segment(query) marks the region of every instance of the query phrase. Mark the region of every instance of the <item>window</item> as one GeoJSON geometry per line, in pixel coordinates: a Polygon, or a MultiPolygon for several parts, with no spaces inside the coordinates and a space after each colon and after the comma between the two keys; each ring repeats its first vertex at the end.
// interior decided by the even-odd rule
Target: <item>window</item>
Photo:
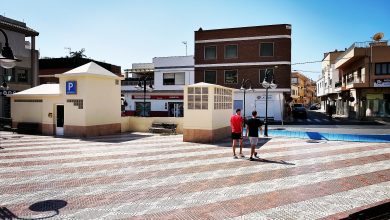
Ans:
{"type": "Polygon", "coordinates": [[[19,82],[26,82],[27,84],[28,80],[28,71],[25,69],[16,69],[16,74],[18,83],[19,82]]]}
{"type": "Polygon", "coordinates": [[[216,71],[205,71],[204,78],[204,82],[206,83],[215,84],[217,83],[216,76],[216,71]]]}
{"type": "Polygon", "coordinates": [[[296,77],[292,77],[294,78],[291,78],[291,84],[297,84],[298,83],[298,79],[296,77]]]}
{"type": "Polygon", "coordinates": [[[225,78],[224,83],[227,84],[234,84],[238,83],[238,75],[237,70],[226,70],[225,73],[225,78]]]}
{"type": "Polygon", "coordinates": [[[228,89],[218,88],[214,88],[214,109],[232,109],[232,91],[228,89]]]}
{"type": "Polygon", "coordinates": [[[271,67],[270,69],[260,69],[259,73],[260,77],[259,75],[260,82],[259,80],[260,85],[264,80],[266,71],[267,72],[268,72],[272,74],[274,73],[274,71],[271,67]]]}
{"type": "Polygon", "coordinates": [[[151,107],[151,103],[149,102],[144,102],[146,103],[140,102],[135,102],[135,115],[138,116],[150,116],[151,107]]]}
{"type": "Polygon", "coordinates": [[[163,76],[163,85],[184,85],[185,83],[185,74],[184,72],[182,73],[164,73],[163,76]]]}
{"type": "Polygon", "coordinates": [[[376,63],[375,70],[375,74],[378,75],[386,75],[390,74],[390,63],[376,63]]]}
{"type": "MultiPolygon", "coordinates": [[[[7,81],[10,82],[16,82],[15,71],[15,69],[13,68],[11,69],[4,69],[4,73],[7,81]]],[[[1,76],[1,72],[0,74],[1,76]]],[[[1,77],[0,79],[1,81],[1,77]]]]}
{"type": "Polygon", "coordinates": [[[236,45],[226,45],[225,48],[225,58],[237,58],[238,56],[238,46],[236,45]]]}
{"type": "Polygon", "coordinates": [[[203,109],[207,110],[208,108],[208,89],[206,86],[205,88],[199,87],[189,87],[188,90],[188,104],[187,108],[190,109],[203,109]]]}
{"type": "Polygon", "coordinates": [[[260,56],[274,56],[274,44],[272,43],[260,43],[260,56]]]}
{"type": "Polygon", "coordinates": [[[216,47],[217,46],[206,46],[205,49],[205,58],[206,60],[211,59],[215,59],[217,58],[216,47]]]}

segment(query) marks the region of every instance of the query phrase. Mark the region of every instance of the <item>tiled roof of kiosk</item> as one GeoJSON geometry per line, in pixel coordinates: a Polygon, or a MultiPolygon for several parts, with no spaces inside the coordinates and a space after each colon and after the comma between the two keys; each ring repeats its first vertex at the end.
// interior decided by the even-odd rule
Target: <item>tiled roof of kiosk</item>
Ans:
{"type": "Polygon", "coordinates": [[[86,74],[97,75],[114,77],[118,77],[118,76],[109,71],[104,68],[93,62],[89,62],[89,63],[63,73],[63,75],[82,75],[86,74]]]}
{"type": "Polygon", "coordinates": [[[15,93],[11,96],[24,96],[29,95],[27,96],[42,95],[59,95],[60,93],[59,84],[43,84],[38,86],[19,92],[15,93]]]}

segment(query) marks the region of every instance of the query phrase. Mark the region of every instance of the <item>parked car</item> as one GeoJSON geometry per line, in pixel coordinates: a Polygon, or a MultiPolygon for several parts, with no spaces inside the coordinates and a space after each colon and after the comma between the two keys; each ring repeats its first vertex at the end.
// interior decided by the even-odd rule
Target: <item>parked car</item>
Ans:
{"type": "Polygon", "coordinates": [[[309,109],[312,110],[316,110],[320,109],[320,104],[316,103],[318,104],[312,104],[309,109]]]}
{"type": "Polygon", "coordinates": [[[298,104],[293,104],[293,108],[292,113],[293,117],[296,118],[300,117],[307,118],[307,111],[303,104],[300,104],[296,103],[298,104]]]}

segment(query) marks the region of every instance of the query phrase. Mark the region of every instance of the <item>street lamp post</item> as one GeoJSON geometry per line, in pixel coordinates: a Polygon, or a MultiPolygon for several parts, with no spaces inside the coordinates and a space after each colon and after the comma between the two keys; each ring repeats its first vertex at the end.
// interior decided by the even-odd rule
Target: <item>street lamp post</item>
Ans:
{"type": "Polygon", "coordinates": [[[248,79],[243,79],[240,90],[243,90],[244,94],[243,103],[244,121],[245,124],[246,117],[245,110],[246,110],[245,107],[246,94],[246,90],[251,91],[253,91],[252,87],[251,83],[252,84],[250,80],[248,79]],[[249,84],[249,88],[247,88],[247,84],[249,84]]]}
{"type": "Polygon", "coordinates": [[[140,79],[137,86],[135,87],[139,90],[143,89],[143,115],[145,118],[146,100],[146,91],[148,90],[149,92],[153,91],[152,81],[151,77],[147,76],[145,76],[141,78],[140,79]],[[149,84],[148,86],[146,85],[148,80],[149,80],[149,84]]]}
{"type": "MultiPolygon", "coordinates": [[[[6,69],[10,69],[14,67],[16,64],[16,62],[20,62],[22,60],[17,59],[13,54],[13,52],[9,45],[8,41],[8,37],[6,33],[1,28],[0,31],[4,36],[5,40],[5,45],[2,49],[1,47],[0,64],[0,66],[6,69]]],[[[5,77],[5,73],[4,72],[3,78],[3,82],[1,86],[3,88],[8,88],[5,77]]],[[[10,80],[10,77],[12,76],[7,76],[8,80],[10,80]]]]}
{"type": "Polygon", "coordinates": [[[264,132],[264,136],[268,137],[268,90],[269,88],[274,89],[278,88],[277,87],[277,86],[274,82],[274,76],[272,72],[270,72],[270,69],[267,69],[265,72],[265,76],[263,82],[262,81],[262,85],[266,90],[266,107],[264,125],[265,127],[264,132]]]}

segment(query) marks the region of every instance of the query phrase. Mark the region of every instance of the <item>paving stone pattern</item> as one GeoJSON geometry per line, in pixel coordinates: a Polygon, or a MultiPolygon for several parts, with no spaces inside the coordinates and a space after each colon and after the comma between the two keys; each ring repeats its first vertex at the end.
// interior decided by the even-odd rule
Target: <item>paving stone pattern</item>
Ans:
{"type": "Polygon", "coordinates": [[[364,143],[333,141],[308,141],[304,139],[285,138],[279,137],[266,139],[262,138],[260,142],[261,147],[258,151],[261,159],[254,161],[248,161],[249,147],[247,142],[244,150],[245,158],[233,160],[230,142],[224,142],[217,144],[199,144],[182,142],[182,135],[163,136],[140,133],[125,134],[85,139],[78,139],[14,134],[0,131],[0,219],[15,219],[19,218],[34,219],[42,218],[53,219],[337,219],[345,217],[354,212],[390,201],[390,145],[383,143],[364,143]],[[37,204],[46,204],[40,210],[36,210],[37,204]]]}

